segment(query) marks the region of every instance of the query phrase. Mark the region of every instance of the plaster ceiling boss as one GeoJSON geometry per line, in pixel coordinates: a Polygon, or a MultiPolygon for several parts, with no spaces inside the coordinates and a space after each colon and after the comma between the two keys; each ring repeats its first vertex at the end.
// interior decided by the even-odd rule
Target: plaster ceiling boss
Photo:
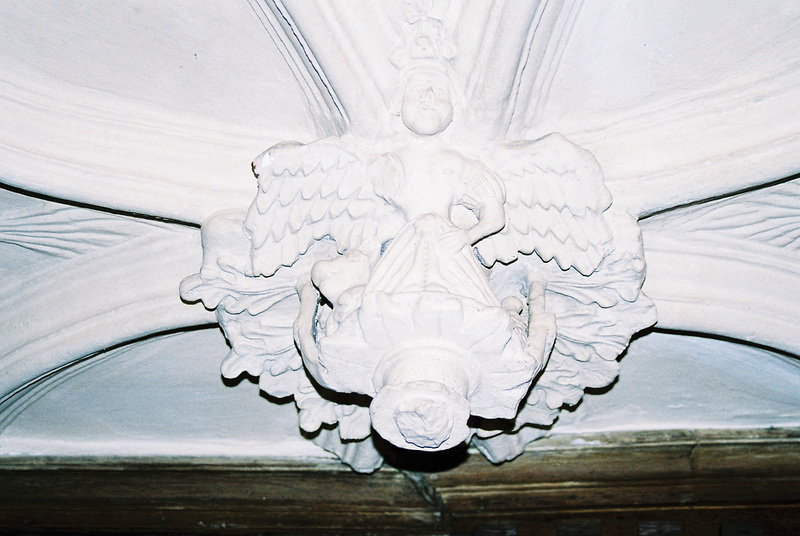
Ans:
{"type": "Polygon", "coordinates": [[[447,29],[447,2],[406,2],[401,5],[403,40],[385,61],[390,79],[384,110],[368,135],[348,131],[307,144],[284,142],[269,148],[252,162],[259,189],[249,209],[219,212],[202,224],[203,262],[199,273],[182,281],[181,296],[214,309],[232,349],[221,366],[224,377],[259,376],[261,389],[276,398],[294,397],[301,429],[358,471],[374,471],[382,462],[374,434],[405,450],[440,451],[469,442],[495,463],[511,459],[555,420],[561,408],[578,403],[586,388],[606,387],[617,377],[619,356],[634,333],[656,322],[654,305],[641,291],[646,268],[637,220],[616,206],[604,185],[602,169],[592,154],[556,133],[535,140],[492,138],[452,70],[459,52],[447,29]]]}

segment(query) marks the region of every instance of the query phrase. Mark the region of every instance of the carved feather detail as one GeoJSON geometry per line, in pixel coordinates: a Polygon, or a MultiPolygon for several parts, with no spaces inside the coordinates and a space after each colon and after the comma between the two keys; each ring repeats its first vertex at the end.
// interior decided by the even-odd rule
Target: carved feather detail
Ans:
{"type": "Polygon", "coordinates": [[[491,266],[497,261],[508,263],[517,259],[519,253],[528,254],[534,251],[546,262],[554,258],[563,270],[573,267],[586,276],[593,273],[608,252],[612,238],[611,230],[605,220],[604,213],[611,204],[611,194],[604,186],[602,171],[593,156],[587,151],[573,144],[557,133],[532,142],[517,142],[498,145],[489,156],[493,167],[504,180],[506,187],[506,226],[499,232],[478,243],[478,252],[486,265],[491,266]]]}
{"type": "Polygon", "coordinates": [[[400,212],[377,195],[362,159],[338,141],[318,141],[308,145],[293,142],[276,145],[260,155],[253,164],[259,183],[258,193],[245,218],[245,229],[252,241],[252,260],[255,275],[271,276],[282,266],[291,266],[315,241],[325,237],[332,237],[340,253],[357,246],[366,238],[373,236],[382,242],[390,239],[403,224],[400,212]]]}

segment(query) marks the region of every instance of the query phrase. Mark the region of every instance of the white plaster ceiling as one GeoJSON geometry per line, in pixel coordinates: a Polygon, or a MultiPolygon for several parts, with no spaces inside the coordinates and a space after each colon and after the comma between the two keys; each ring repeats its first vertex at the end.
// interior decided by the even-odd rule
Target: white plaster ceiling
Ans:
{"type": "MultiPolygon", "coordinates": [[[[267,456],[331,458],[330,454],[298,435],[297,413],[290,401],[269,401],[257,395],[257,385],[245,379],[225,385],[218,376],[220,355],[227,353],[224,337],[214,327],[201,330],[164,336],[105,352],[49,377],[7,402],[0,413],[0,447],[5,455],[43,455],[267,456]]],[[[800,375],[800,363],[794,358],[749,347],[734,348],[730,343],[704,338],[654,333],[635,340],[624,358],[619,379],[608,392],[587,395],[579,406],[562,414],[551,430],[554,435],[685,429],[800,427],[800,392],[790,380],[800,375]]]]}
{"type": "MultiPolygon", "coordinates": [[[[391,74],[378,60],[395,47],[391,5],[338,1],[272,3],[259,0],[220,3],[119,0],[112,2],[0,2],[0,154],[0,212],[0,455],[35,453],[308,455],[327,456],[298,435],[294,408],[258,397],[254,383],[223,384],[217,369],[227,350],[217,328],[182,330],[213,323],[212,313],[178,300],[178,283],[200,266],[199,223],[218,209],[247,206],[256,190],[249,163],[261,150],[283,139],[308,141],[347,129],[366,133],[382,128],[370,119],[391,94],[391,74]]],[[[649,275],[644,287],[659,308],[659,332],[641,336],[622,360],[620,380],[607,393],[592,395],[554,426],[553,433],[676,428],[797,426],[800,413],[800,193],[796,176],[800,171],[800,4],[795,2],[691,1],[664,2],[465,3],[456,22],[462,54],[458,71],[486,115],[485,132],[519,138],[559,131],[596,153],[616,202],[642,218],[649,275]],[[492,55],[519,58],[506,73],[492,55]],[[534,19],[540,22],[536,32],[523,31],[534,19]]]]}

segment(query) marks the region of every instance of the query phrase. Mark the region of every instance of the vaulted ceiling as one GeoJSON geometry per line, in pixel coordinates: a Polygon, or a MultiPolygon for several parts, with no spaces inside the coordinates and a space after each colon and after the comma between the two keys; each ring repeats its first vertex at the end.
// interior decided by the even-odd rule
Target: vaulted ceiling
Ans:
{"type": "MultiPolygon", "coordinates": [[[[328,456],[298,434],[293,405],[259,397],[256,384],[222,382],[218,368],[228,349],[211,312],[179,300],[179,281],[198,270],[201,256],[199,225],[216,210],[247,207],[256,192],[250,162],[260,151],[282,140],[308,141],[345,132],[379,136],[398,78],[386,60],[402,40],[397,5],[381,2],[244,0],[228,2],[121,0],[110,2],[0,2],[0,374],[0,455],[48,454],[328,456]]],[[[641,220],[648,270],[644,290],[656,303],[659,319],[655,329],[637,338],[621,361],[620,380],[604,393],[592,394],[553,426],[554,435],[629,430],[800,427],[800,59],[800,3],[781,1],[582,2],[452,2],[446,16],[459,48],[454,72],[480,116],[475,126],[490,138],[533,139],[555,131],[595,153],[616,203],[641,220]]]]}

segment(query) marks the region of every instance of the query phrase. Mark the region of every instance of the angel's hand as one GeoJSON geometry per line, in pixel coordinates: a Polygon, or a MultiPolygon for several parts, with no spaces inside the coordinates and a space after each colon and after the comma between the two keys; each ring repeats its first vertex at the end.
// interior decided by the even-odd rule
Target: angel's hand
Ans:
{"type": "Polygon", "coordinates": [[[319,298],[319,294],[312,283],[309,273],[299,279],[298,284],[296,288],[300,299],[300,306],[297,317],[294,322],[293,327],[293,331],[294,339],[309,367],[316,368],[319,358],[313,331],[314,319],[319,298]]]}
{"type": "Polygon", "coordinates": [[[341,294],[352,287],[365,284],[369,280],[370,270],[370,261],[368,256],[356,249],[329,260],[322,260],[315,263],[311,273],[311,280],[325,297],[333,303],[337,303],[341,294]]]}
{"type": "Polygon", "coordinates": [[[499,198],[485,199],[477,212],[478,222],[467,231],[470,245],[477,243],[484,238],[493,234],[501,230],[505,224],[505,212],[502,199],[499,198]]]}

